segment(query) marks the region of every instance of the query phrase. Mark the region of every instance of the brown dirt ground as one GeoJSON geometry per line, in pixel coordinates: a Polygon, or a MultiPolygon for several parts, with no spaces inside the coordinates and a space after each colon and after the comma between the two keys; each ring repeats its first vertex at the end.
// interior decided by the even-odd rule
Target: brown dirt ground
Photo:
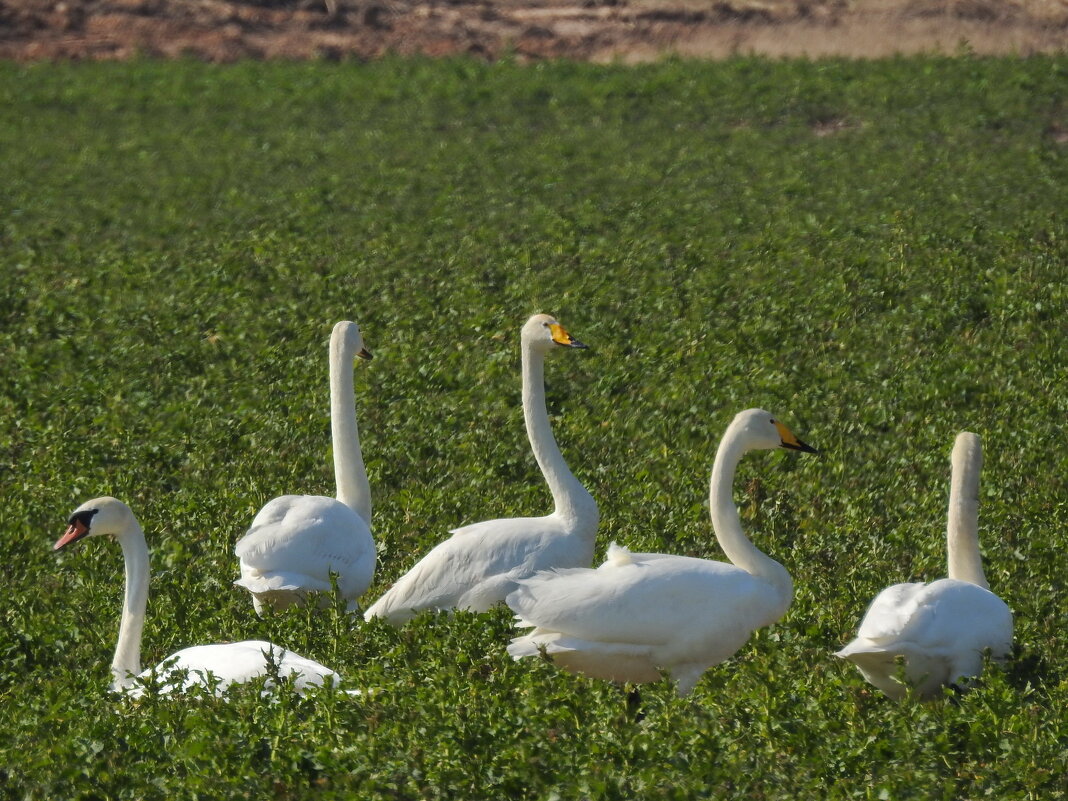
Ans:
{"type": "Polygon", "coordinates": [[[58,59],[124,59],[139,55],[164,58],[191,57],[220,62],[249,58],[368,60],[390,53],[441,56],[466,53],[492,60],[506,54],[520,60],[567,58],[595,61],[647,61],[670,54],[713,59],[751,52],[775,57],[808,56],[880,57],[903,53],[929,52],[1025,55],[1068,51],[1068,0],[0,0],[0,58],[22,61],[58,59]]]}

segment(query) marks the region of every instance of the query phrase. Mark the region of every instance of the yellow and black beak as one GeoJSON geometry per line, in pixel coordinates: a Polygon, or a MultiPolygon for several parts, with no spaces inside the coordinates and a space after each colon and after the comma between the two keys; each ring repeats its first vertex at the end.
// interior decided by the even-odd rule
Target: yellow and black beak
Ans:
{"type": "Polygon", "coordinates": [[[364,347],[355,355],[362,360],[369,360],[373,359],[373,355],[368,349],[364,347]]]}
{"type": "Polygon", "coordinates": [[[780,435],[781,441],[781,447],[808,453],[819,454],[817,450],[799,439],[782,423],[775,421],[774,423],[780,435]]]}
{"type": "Polygon", "coordinates": [[[558,323],[551,323],[549,326],[553,342],[559,345],[567,347],[584,349],[589,346],[577,340],[558,323]]]}

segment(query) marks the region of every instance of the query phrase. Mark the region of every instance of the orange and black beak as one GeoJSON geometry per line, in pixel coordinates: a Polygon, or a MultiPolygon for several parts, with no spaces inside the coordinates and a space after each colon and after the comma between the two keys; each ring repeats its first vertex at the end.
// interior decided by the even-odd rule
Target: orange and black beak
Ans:
{"type": "Polygon", "coordinates": [[[559,345],[567,347],[584,349],[589,347],[587,345],[577,340],[558,323],[552,323],[549,326],[553,341],[559,345]]]}
{"type": "Polygon", "coordinates": [[[355,355],[362,360],[368,360],[368,361],[373,359],[373,355],[368,349],[364,347],[355,355]]]}
{"type": "Polygon", "coordinates": [[[75,513],[68,521],[68,526],[65,532],[53,546],[53,550],[59,550],[67,545],[80,539],[89,534],[91,518],[95,515],[97,510],[93,509],[75,513]]]}
{"type": "Polygon", "coordinates": [[[819,454],[817,450],[799,439],[782,423],[776,421],[774,424],[779,432],[781,440],[781,447],[807,453],[819,454]]]}

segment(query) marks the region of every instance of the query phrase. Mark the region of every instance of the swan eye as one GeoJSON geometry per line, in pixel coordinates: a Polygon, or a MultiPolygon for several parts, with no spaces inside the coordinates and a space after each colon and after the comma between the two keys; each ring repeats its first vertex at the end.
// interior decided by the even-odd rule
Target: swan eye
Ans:
{"type": "Polygon", "coordinates": [[[773,426],[774,425],[776,424],[776,421],[773,417],[771,420],[770,418],[770,422],[773,426]]]}

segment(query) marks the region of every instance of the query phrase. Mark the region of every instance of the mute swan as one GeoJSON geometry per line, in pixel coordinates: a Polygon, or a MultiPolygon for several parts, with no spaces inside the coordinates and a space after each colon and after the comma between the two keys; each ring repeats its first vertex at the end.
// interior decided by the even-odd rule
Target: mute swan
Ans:
{"type": "Polygon", "coordinates": [[[556,508],[545,517],[497,519],[468,525],[451,531],[452,536],[434,548],[364,613],[367,620],[380,616],[393,625],[402,625],[421,610],[458,608],[484,612],[514,589],[518,580],[545,568],[590,565],[599,518],[597,503],[567,467],[552,434],[545,406],[543,368],[545,354],[558,347],[585,348],[584,344],[574,339],[553,317],[541,314],[531,317],[521,329],[522,401],[526,429],[536,460],[550,488],[556,508]]]}
{"type": "Polygon", "coordinates": [[[370,489],[362,457],[354,407],[353,358],[371,359],[355,322],[343,321],[336,324],[331,335],[329,356],[332,441],[337,498],[303,495],[283,495],[268,502],[255,517],[248,532],[237,542],[235,551],[240,561],[241,578],[234,582],[252,592],[255,611],[261,615],[265,607],[281,609],[302,601],[308,592],[331,592],[331,573],[336,573],[338,588],[351,610],[373,579],[377,555],[370,528],[371,508],[370,489]]]}
{"type": "Polygon", "coordinates": [[[857,637],[835,655],[853,662],[868,681],[894,700],[904,697],[910,684],[921,698],[930,699],[940,694],[942,687],[982,673],[983,652],[988,649],[994,658],[1005,658],[1012,648],[1013,618],[1006,604],[989,590],[982,567],[978,539],[978,493],[982,456],[980,439],[975,433],[963,432],[957,435],[951,458],[951,483],[947,528],[948,578],[929,583],[903,583],[888,587],[876,596],[861,622],[857,637]],[[906,685],[897,678],[902,666],[906,685]],[[897,657],[904,659],[900,668],[897,657]]]}
{"type": "Polygon", "coordinates": [[[736,466],[746,451],[781,447],[811,453],[816,452],[765,411],[752,408],[737,415],[727,429],[716,454],[710,485],[710,509],[713,528],[721,547],[733,564],[691,557],[634,553],[612,542],[605,562],[595,569],[551,570],[526,579],[506,598],[521,628],[534,627],[527,635],[513,639],[507,650],[516,660],[544,652],[559,668],[619,682],[655,682],[666,672],[676,681],[680,697],[690,692],[706,669],[727,659],[742,647],[754,629],[774,623],[785,614],[792,600],[792,580],[784,567],[761,552],[746,538],[731,493],[736,466]]]}
{"type": "Polygon", "coordinates": [[[326,678],[339,681],[338,674],[318,663],[265,641],[251,641],[190,647],[171,655],[156,667],[141,672],[140,646],[148,595],[149,573],[149,557],[144,534],[135,516],[126,504],[112,497],[100,497],[82,504],[70,515],[68,528],[54,546],[55,551],[87,536],[111,535],[120,543],[125,561],[125,596],[118,639],[111,669],[113,691],[139,695],[144,691],[137,680],[158,677],[164,680],[160,691],[166,694],[184,691],[196,686],[211,687],[214,678],[216,695],[231,684],[247,682],[257,677],[270,674],[272,661],[281,677],[294,677],[295,690],[302,692],[310,686],[321,686],[326,678]],[[184,681],[168,676],[174,670],[187,671],[184,681]]]}

